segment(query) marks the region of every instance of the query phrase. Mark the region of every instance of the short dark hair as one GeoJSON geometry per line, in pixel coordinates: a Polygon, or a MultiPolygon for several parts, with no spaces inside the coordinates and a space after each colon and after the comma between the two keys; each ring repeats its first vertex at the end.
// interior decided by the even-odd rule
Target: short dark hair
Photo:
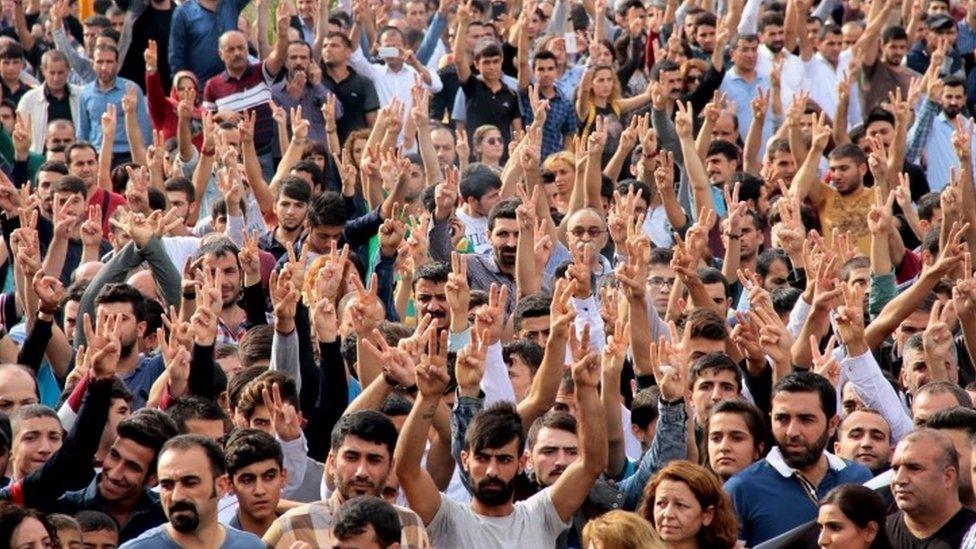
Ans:
{"type": "Polygon", "coordinates": [[[120,422],[117,427],[117,434],[119,438],[125,438],[153,451],[154,455],[146,475],[155,474],[158,456],[164,444],[178,433],[176,425],[167,414],[159,410],[151,408],[142,408],[120,422]]]}
{"type": "Polygon", "coordinates": [[[631,424],[638,426],[642,430],[646,430],[650,424],[659,417],[658,405],[660,394],[659,388],[653,386],[641,390],[634,395],[631,405],[631,424]]]}
{"type": "Polygon", "coordinates": [[[523,360],[533,375],[538,371],[544,356],[544,349],[538,344],[533,341],[522,339],[517,339],[503,345],[502,350],[503,360],[507,363],[511,363],[513,357],[518,356],[523,360]]]}
{"type": "Polygon", "coordinates": [[[516,455],[521,455],[525,448],[525,435],[521,418],[512,403],[502,401],[491,405],[477,413],[470,425],[465,437],[464,448],[471,452],[478,452],[488,449],[497,449],[517,440],[517,448],[516,455]]]}
{"type": "Polygon", "coordinates": [[[926,427],[938,430],[956,430],[965,431],[968,437],[976,436],[976,410],[969,407],[959,406],[940,410],[932,414],[926,421],[926,427]]]}
{"type": "Polygon", "coordinates": [[[276,200],[283,196],[306,204],[310,203],[312,194],[311,189],[307,181],[298,176],[292,175],[286,175],[279,180],[276,196],[276,200]]]}
{"type": "Polygon", "coordinates": [[[899,40],[903,40],[907,41],[909,37],[906,31],[902,26],[894,25],[884,29],[881,36],[883,45],[892,41],[899,40]]]}
{"type": "Polygon", "coordinates": [[[67,165],[63,162],[55,160],[49,160],[51,161],[46,161],[39,166],[37,170],[39,172],[50,172],[57,173],[63,176],[67,176],[69,173],[67,165]]]}
{"type": "Polygon", "coordinates": [[[267,324],[259,324],[248,329],[238,343],[238,353],[239,359],[243,367],[249,367],[264,361],[270,361],[272,354],[272,349],[274,334],[274,328],[267,324]]]}
{"type": "Polygon", "coordinates": [[[279,467],[283,467],[283,451],[280,444],[275,438],[263,431],[255,429],[242,429],[232,433],[225,445],[225,455],[227,472],[232,476],[240,469],[265,460],[274,460],[279,467]]]}
{"type": "Polygon", "coordinates": [[[636,194],[647,203],[650,205],[652,193],[651,188],[644,182],[633,178],[623,180],[617,183],[615,190],[622,195],[626,195],[632,188],[636,194]]]}
{"type": "Polygon", "coordinates": [[[818,39],[821,40],[828,35],[842,35],[842,31],[841,27],[833,23],[828,23],[822,25],[818,33],[818,39]]]}
{"type": "Polygon", "coordinates": [[[730,161],[739,161],[740,157],[740,148],[733,143],[723,140],[715,140],[710,142],[707,152],[706,158],[716,155],[721,155],[730,161]]]}
{"type": "Polygon", "coordinates": [[[344,227],[348,219],[343,198],[339,193],[332,191],[325,191],[320,194],[313,200],[308,212],[307,220],[311,228],[325,226],[337,226],[344,227]]]}
{"type": "Polygon", "coordinates": [[[778,261],[784,263],[789,270],[790,264],[789,257],[782,248],[768,248],[760,253],[757,259],[757,265],[756,270],[760,277],[764,278],[769,275],[771,267],[778,261]]]}
{"type": "Polygon", "coordinates": [[[264,400],[264,391],[271,392],[273,386],[277,384],[283,402],[294,405],[296,410],[300,409],[299,395],[296,386],[295,380],[283,372],[270,370],[263,372],[245,386],[238,398],[237,407],[238,413],[249,420],[259,405],[269,406],[264,400]]]}
{"type": "Polygon", "coordinates": [[[546,293],[536,293],[525,296],[517,302],[513,315],[513,325],[516,332],[520,330],[523,320],[527,318],[536,318],[550,315],[552,296],[546,293]]]}
{"type": "Polygon", "coordinates": [[[944,87],[965,87],[965,81],[962,77],[955,75],[950,75],[943,78],[942,79],[944,87]]]}
{"type": "Polygon", "coordinates": [[[472,198],[479,200],[485,195],[492,191],[501,189],[502,182],[498,175],[490,168],[486,165],[479,163],[473,163],[467,167],[461,175],[459,185],[459,191],[462,199],[472,198]]]}
{"type": "Polygon", "coordinates": [[[246,386],[264,372],[269,369],[265,366],[256,366],[246,367],[234,374],[228,382],[227,388],[228,402],[232,410],[236,408],[241,394],[246,386]]]}
{"type": "Polygon", "coordinates": [[[187,202],[191,203],[195,202],[195,190],[191,181],[187,177],[178,176],[165,180],[164,187],[167,192],[183,192],[187,197],[187,202]]]}
{"type": "Polygon", "coordinates": [[[766,12],[759,22],[758,29],[761,34],[768,26],[775,26],[784,27],[784,18],[783,14],[776,12],[766,12]]]}
{"type": "Polygon", "coordinates": [[[89,510],[84,510],[79,512],[74,516],[80,527],[83,534],[88,532],[105,531],[110,531],[118,533],[118,526],[114,519],[106,514],[99,511],[89,510]]]}
{"type": "Polygon", "coordinates": [[[342,445],[347,435],[351,435],[371,443],[381,444],[387,448],[391,458],[395,450],[398,434],[395,426],[390,418],[376,410],[358,410],[342,416],[333,429],[331,435],[331,447],[333,452],[338,450],[342,445]]]}
{"type": "Polygon", "coordinates": [[[802,294],[800,289],[790,286],[785,286],[774,289],[770,292],[774,310],[778,315],[784,315],[792,311],[797,301],[802,294]]]}
{"type": "MultiPolygon", "coordinates": [[[[99,52],[111,52],[114,56],[117,61],[119,56],[119,51],[117,47],[111,45],[105,44],[100,44],[95,47],[94,52],[96,54],[99,52]]],[[[118,38],[114,41],[118,42],[118,38]]]]}
{"type": "Polygon", "coordinates": [[[91,150],[95,153],[97,158],[98,153],[97,149],[92,143],[84,141],[76,141],[72,143],[65,149],[66,159],[69,165],[71,163],[73,154],[76,150],[87,149],[91,150]]]}
{"type": "Polygon", "coordinates": [[[83,196],[87,196],[87,185],[81,178],[69,175],[66,175],[56,180],[52,186],[52,194],[62,192],[75,194],[79,194],[83,196]]]}
{"type": "Polygon", "coordinates": [[[708,26],[715,27],[717,24],[717,16],[713,12],[705,11],[698,14],[694,19],[694,23],[696,26],[696,28],[700,26],[708,26]]]}
{"type": "Polygon", "coordinates": [[[671,248],[663,247],[651,249],[649,264],[652,265],[661,265],[670,266],[674,253],[671,248]]]}
{"type": "Polygon", "coordinates": [[[347,48],[352,49],[352,43],[349,37],[345,33],[339,32],[331,32],[327,34],[327,39],[338,38],[347,48]]]}
{"type": "Polygon", "coordinates": [[[748,401],[741,399],[728,399],[715,404],[709,411],[709,415],[704,424],[705,433],[706,439],[708,435],[708,426],[710,419],[719,413],[731,413],[739,415],[743,420],[748,430],[754,439],[756,449],[763,445],[766,434],[766,422],[762,411],[754,404],[748,401]]]}
{"type": "Polygon", "coordinates": [[[693,387],[695,383],[702,373],[708,371],[715,373],[726,371],[733,372],[737,387],[737,391],[741,393],[743,386],[743,378],[741,369],[723,352],[713,352],[704,355],[693,361],[690,372],[689,381],[689,387],[693,387]]]}
{"type": "MultiPolygon", "coordinates": [[[[311,202],[311,194],[314,194],[315,189],[321,190],[325,190],[328,184],[328,180],[325,172],[311,158],[304,158],[294,164],[291,169],[292,172],[303,172],[308,174],[312,180],[312,189],[310,189],[310,199],[306,202],[311,202]]],[[[330,156],[326,155],[324,160],[327,166],[330,161],[330,156]]],[[[313,145],[317,142],[310,142],[309,146],[313,145]]],[[[308,184],[307,180],[305,183],[308,184]]]]}
{"type": "Polygon", "coordinates": [[[879,106],[877,106],[870,110],[865,118],[864,127],[866,128],[875,122],[885,122],[895,126],[895,116],[890,111],[879,106]]]}
{"type": "Polygon", "coordinates": [[[793,393],[815,393],[819,395],[822,410],[828,421],[836,415],[837,400],[836,391],[831,383],[824,377],[808,371],[799,370],[791,373],[779,380],[773,387],[773,397],[782,392],[793,393]]]}
{"type": "Polygon", "coordinates": [[[531,452],[540,431],[543,427],[562,431],[574,434],[578,434],[578,424],[576,418],[568,413],[552,410],[535,419],[528,431],[526,442],[527,447],[531,452]]]}
{"type": "Polygon", "coordinates": [[[127,303],[131,304],[137,322],[141,322],[146,320],[145,298],[139,291],[129,284],[123,283],[109,283],[102,287],[99,291],[95,299],[96,306],[101,304],[120,303],[127,303]]]}
{"type": "Polygon", "coordinates": [[[717,341],[726,339],[728,335],[728,326],[725,320],[717,313],[711,309],[697,308],[689,313],[685,319],[684,325],[688,326],[690,338],[702,338],[717,341]]]}
{"type": "MultiPolygon", "coordinates": [[[[724,294],[726,298],[731,297],[731,290],[730,283],[722,273],[721,271],[713,267],[700,267],[698,273],[702,284],[713,284],[722,283],[724,290],[724,294]]],[[[761,230],[761,226],[756,228],[761,230]]]]}
{"type": "Polygon", "coordinates": [[[226,460],[223,451],[218,444],[211,439],[201,435],[191,434],[181,434],[172,438],[165,443],[160,451],[160,455],[170,450],[181,451],[185,451],[195,448],[199,448],[203,450],[208,459],[212,475],[216,479],[227,472],[226,460]]]}
{"type": "Polygon", "coordinates": [[[416,269],[413,282],[414,289],[419,280],[426,280],[435,284],[446,283],[451,272],[451,268],[449,264],[445,262],[429,262],[416,269]]]}
{"type": "Polygon", "coordinates": [[[475,48],[473,58],[475,62],[483,58],[502,57],[502,50],[498,43],[493,40],[482,40],[475,48]]]}
{"type": "Polygon", "coordinates": [[[516,209],[521,203],[520,199],[513,197],[501,201],[494,206],[491,210],[488,217],[488,227],[489,231],[493,230],[497,219],[507,219],[516,220],[516,209]]]}
{"type": "Polygon", "coordinates": [[[541,60],[550,60],[556,62],[558,62],[557,58],[553,52],[546,50],[539,50],[533,57],[533,68],[537,62],[541,60]]]}
{"type": "Polygon", "coordinates": [[[0,45],[0,59],[11,60],[24,60],[24,49],[18,42],[8,41],[0,45]]]}
{"type": "Polygon", "coordinates": [[[402,525],[396,509],[384,499],[375,496],[363,495],[351,499],[341,506],[333,518],[332,534],[341,541],[364,533],[368,526],[372,525],[378,546],[385,548],[401,540],[402,525]]]}
{"type": "Polygon", "coordinates": [[[193,420],[204,420],[213,421],[218,420],[226,422],[227,418],[223,410],[214,400],[193,395],[189,395],[177,399],[168,406],[166,411],[173,420],[180,434],[184,434],[188,433],[186,422],[193,420]]]}
{"type": "Polygon", "coordinates": [[[931,222],[935,219],[935,210],[941,208],[940,200],[941,198],[939,193],[935,192],[929,192],[919,197],[917,205],[918,218],[931,222]]]}

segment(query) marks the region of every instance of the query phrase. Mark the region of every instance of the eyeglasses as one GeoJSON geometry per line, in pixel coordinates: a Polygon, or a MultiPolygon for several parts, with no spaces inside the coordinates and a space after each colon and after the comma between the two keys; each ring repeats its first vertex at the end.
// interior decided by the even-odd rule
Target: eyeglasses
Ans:
{"type": "Polygon", "coordinates": [[[490,137],[484,138],[483,142],[490,145],[503,144],[503,141],[501,137],[495,137],[494,136],[490,137]]]}
{"type": "Polygon", "coordinates": [[[605,230],[599,227],[591,227],[587,228],[581,227],[577,227],[569,231],[573,236],[577,238],[581,238],[586,235],[588,235],[592,238],[597,238],[603,234],[604,234],[605,230]]]}
{"type": "Polygon", "coordinates": [[[650,278],[648,282],[650,286],[657,287],[665,287],[663,286],[672,287],[675,282],[675,278],[668,278],[656,276],[650,278]]]}
{"type": "Polygon", "coordinates": [[[689,75],[685,77],[685,82],[688,83],[695,82],[699,82],[702,80],[702,76],[698,75],[689,75]]]}

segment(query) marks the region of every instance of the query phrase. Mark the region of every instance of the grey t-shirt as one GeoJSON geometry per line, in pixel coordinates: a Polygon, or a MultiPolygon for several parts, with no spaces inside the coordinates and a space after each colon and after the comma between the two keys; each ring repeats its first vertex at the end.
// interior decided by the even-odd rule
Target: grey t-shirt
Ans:
{"type": "MultiPolygon", "coordinates": [[[[157,527],[148,530],[138,537],[123,544],[119,549],[179,549],[183,547],[171,537],[166,530],[166,523],[157,527]]],[[[265,549],[263,542],[253,534],[225,526],[226,537],[219,549],[265,549]]]]}
{"type": "Polygon", "coordinates": [[[506,517],[489,517],[476,514],[469,505],[464,505],[442,496],[440,508],[427,528],[433,548],[489,549],[519,547],[553,547],[560,533],[570,527],[570,523],[561,521],[551,500],[549,487],[528,499],[515,504],[513,512],[506,517]]]}

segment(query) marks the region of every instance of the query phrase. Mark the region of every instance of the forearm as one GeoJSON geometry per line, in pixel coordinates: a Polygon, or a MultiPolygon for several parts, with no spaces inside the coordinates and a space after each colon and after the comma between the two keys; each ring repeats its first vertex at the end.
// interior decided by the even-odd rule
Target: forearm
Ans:
{"type": "MultiPolygon", "coordinates": [[[[759,176],[761,167],[760,151],[762,144],[762,138],[763,128],[765,121],[764,117],[756,117],[753,121],[749,129],[744,146],[744,171],[749,174],[759,176]]],[[[778,94],[771,94],[773,96],[778,94]]]]}
{"type": "Polygon", "coordinates": [[[526,426],[531,425],[532,421],[546,412],[555,402],[556,393],[561,382],[564,369],[566,353],[566,345],[568,341],[568,335],[563,333],[553,333],[547,341],[542,362],[532,381],[530,392],[518,406],[519,414],[526,426]]]}
{"type": "Polygon", "coordinates": [[[891,260],[888,247],[888,235],[886,230],[880,233],[873,232],[871,236],[870,260],[871,272],[875,275],[881,275],[890,273],[892,269],[891,260]]]}
{"type": "Polygon", "coordinates": [[[247,184],[250,187],[257,202],[262,211],[272,211],[274,204],[274,196],[263,176],[263,172],[260,162],[253,140],[247,140],[242,143],[241,147],[244,171],[247,177],[247,184]]]}
{"type": "Polygon", "coordinates": [[[377,410],[381,409],[384,402],[393,391],[394,387],[388,383],[382,376],[376,376],[365,388],[345,409],[345,414],[349,414],[356,411],[367,410],[377,410]]]}
{"type": "Polygon", "coordinates": [[[603,367],[600,396],[606,419],[605,426],[608,440],[609,458],[606,472],[609,477],[614,478],[618,477],[626,464],[626,458],[621,408],[622,400],[620,393],[620,376],[619,371],[609,372],[607,367],[603,367]]]}
{"type": "Polygon", "coordinates": [[[142,166],[149,166],[144,136],[135,112],[131,113],[124,113],[123,117],[127,139],[132,157],[132,161],[142,166]]]}
{"type": "Polygon", "coordinates": [[[112,191],[111,172],[115,134],[114,128],[112,131],[103,132],[98,158],[97,185],[105,191],[112,191]]]}
{"type": "Polygon", "coordinates": [[[427,437],[433,418],[441,404],[441,399],[439,395],[429,396],[420,393],[400,433],[396,447],[395,456],[395,467],[398,478],[415,478],[422,472],[421,463],[426,444],[427,437]]]}
{"type": "Polygon", "coordinates": [[[59,237],[55,237],[50,244],[42,264],[42,269],[46,275],[60,278],[65,262],[68,249],[68,242],[66,238],[59,237]]]}
{"type": "Polygon", "coordinates": [[[865,336],[869,348],[874,349],[881,345],[883,341],[897,326],[903,320],[918,306],[932,290],[944,274],[933,269],[928,269],[909,288],[901,293],[886,306],[879,316],[866,327],[865,336]]]}
{"type": "Polygon", "coordinates": [[[275,329],[272,340],[271,357],[269,368],[270,371],[279,371],[295,381],[297,390],[300,391],[301,387],[301,378],[299,364],[299,352],[298,335],[297,330],[291,330],[289,333],[285,334],[275,329]]]}

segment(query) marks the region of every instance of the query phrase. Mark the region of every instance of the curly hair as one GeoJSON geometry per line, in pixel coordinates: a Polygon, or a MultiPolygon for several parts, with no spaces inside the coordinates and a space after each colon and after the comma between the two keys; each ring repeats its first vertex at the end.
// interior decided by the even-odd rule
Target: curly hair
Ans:
{"type": "Polygon", "coordinates": [[[716,476],[704,467],[683,460],[672,462],[662,469],[645,488],[638,514],[654,524],[654,504],[656,497],[656,492],[662,481],[666,480],[685,483],[695,496],[703,511],[712,508],[714,517],[710,524],[701,528],[697,536],[699,546],[719,549],[724,548],[730,549],[736,546],[738,534],[738,521],[733,511],[731,501],[716,476]]]}

